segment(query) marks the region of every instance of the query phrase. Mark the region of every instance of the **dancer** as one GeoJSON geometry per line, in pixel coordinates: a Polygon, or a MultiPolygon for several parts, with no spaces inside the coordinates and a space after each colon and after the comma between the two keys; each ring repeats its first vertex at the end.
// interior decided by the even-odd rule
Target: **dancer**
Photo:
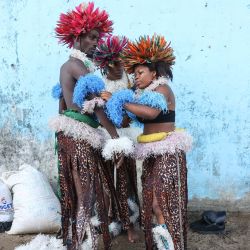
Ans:
{"type": "MultiPolygon", "coordinates": [[[[117,170],[111,160],[107,160],[105,163],[113,176],[114,184],[116,187],[116,193],[119,204],[118,208],[122,208],[119,214],[120,220],[122,223],[123,229],[127,230],[128,234],[128,240],[133,243],[138,237],[134,229],[134,225],[138,222],[139,212],[139,202],[137,188],[137,184],[136,161],[131,157],[129,156],[124,158],[124,163],[117,170]]],[[[110,35],[110,36],[99,44],[95,52],[94,57],[95,62],[102,72],[105,84],[105,91],[101,92],[101,97],[106,101],[108,101],[112,94],[118,91],[130,88],[131,86],[130,80],[124,69],[120,58],[122,51],[127,46],[127,38],[123,37],[115,36],[110,35]]],[[[118,216],[114,213],[109,215],[113,221],[110,225],[111,232],[115,235],[121,230],[120,225],[116,221],[118,216]]],[[[117,132],[121,135],[125,135],[131,138],[133,135],[133,129],[129,128],[119,128],[117,132]]],[[[127,127],[130,120],[126,117],[123,121],[123,126],[127,127]]],[[[114,203],[114,197],[109,197],[111,207],[114,203]]]]}
{"type": "Polygon", "coordinates": [[[175,96],[168,83],[173,77],[171,68],[174,63],[175,58],[173,54],[173,50],[163,37],[155,35],[152,37],[146,36],[140,37],[138,41],[129,43],[123,53],[123,60],[124,66],[128,73],[134,73],[136,88],[135,94],[131,91],[127,90],[112,96],[106,105],[114,108],[107,109],[111,120],[119,123],[122,119],[122,116],[126,113],[138,122],[144,125],[143,134],[137,137],[138,142],[135,147],[135,155],[137,159],[143,160],[142,184],[143,190],[142,225],[145,231],[146,249],[150,250],[153,249],[153,237],[159,249],[183,250],[187,248],[186,236],[187,216],[187,179],[186,158],[185,153],[190,149],[192,140],[185,130],[180,130],[175,128],[175,96]],[[158,225],[152,227],[152,213],[155,214],[158,225]]]}
{"type": "MultiPolygon", "coordinates": [[[[53,130],[57,132],[59,165],[62,217],[62,232],[63,244],[67,245],[67,249],[75,250],[82,249],[97,249],[98,243],[98,226],[100,225],[103,236],[104,245],[105,249],[111,249],[111,240],[108,229],[108,213],[104,201],[104,196],[102,184],[103,172],[100,161],[101,157],[101,149],[103,141],[103,134],[97,128],[100,122],[107,130],[113,139],[119,137],[113,125],[107,118],[103,110],[100,105],[95,106],[93,115],[86,114],[82,108],[85,101],[90,101],[104,89],[104,83],[100,78],[92,74],[95,69],[95,67],[91,59],[96,48],[99,39],[106,34],[112,32],[112,23],[108,18],[108,14],[104,11],[95,8],[93,3],[79,5],[73,10],[65,14],[61,14],[57,26],[55,30],[60,42],[73,49],[69,58],[62,66],[60,72],[60,84],[54,88],[54,96],[60,97],[60,105],[59,112],[62,114],[50,121],[50,125],[53,130]]],[[[116,157],[116,165],[122,164],[122,157],[116,157]]]]}

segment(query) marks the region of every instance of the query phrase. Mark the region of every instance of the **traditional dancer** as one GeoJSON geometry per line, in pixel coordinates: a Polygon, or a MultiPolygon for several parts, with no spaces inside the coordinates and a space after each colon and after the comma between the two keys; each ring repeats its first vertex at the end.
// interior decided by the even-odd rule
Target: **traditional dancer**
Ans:
{"type": "MultiPolygon", "coordinates": [[[[73,10],[65,14],[61,14],[59,21],[55,30],[60,42],[68,45],[68,47],[73,48],[69,60],[62,65],[60,72],[60,84],[54,88],[53,95],[60,98],[60,115],[49,122],[52,129],[57,132],[60,182],[62,217],[62,235],[64,245],[67,245],[67,249],[75,250],[82,249],[97,249],[98,243],[98,233],[97,226],[100,226],[103,236],[104,245],[105,249],[111,249],[111,240],[108,228],[108,212],[104,200],[104,196],[102,184],[102,179],[105,174],[101,166],[101,149],[103,142],[103,134],[97,128],[100,122],[108,131],[112,138],[118,138],[118,135],[113,125],[107,118],[102,108],[97,108],[102,106],[103,101],[97,100],[98,105],[95,105],[93,115],[87,115],[82,107],[85,102],[90,101],[104,89],[104,82],[98,77],[92,74],[95,68],[91,59],[96,48],[99,39],[106,34],[112,32],[112,23],[108,18],[108,14],[104,11],[95,8],[93,3],[79,5],[73,10]]],[[[121,157],[116,159],[119,166],[121,157]]],[[[96,102],[95,97],[92,103],[96,102]]]]}
{"type": "MultiPolygon", "coordinates": [[[[134,242],[138,237],[134,229],[134,224],[138,222],[139,214],[139,202],[137,188],[137,184],[136,161],[131,157],[129,156],[124,158],[124,163],[117,170],[111,160],[107,160],[105,164],[111,172],[116,188],[116,193],[119,204],[118,208],[122,208],[119,212],[120,221],[122,222],[123,229],[127,230],[128,234],[128,238],[130,242],[134,242]]],[[[106,102],[110,98],[112,94],[120,90],[130,88],[131,86],[130,80],[123,67],[120,56],[122,51],[127,46],[127,38],[123,37],[115,36],[110,35],[98,45],[94,55],[94,59],[97,65],[101,70],[105,83],[105,91],[101,92],[101,96],[106,102]]],[[[113,222],[110,225],[110,231],[115,235],[120,231],[121,225],[115,221],[118,217],[114,211],[110,216],[113,222]]],[[[119,128],[117,133],[124,136],[133,137],[133,128],[119,128]]],[[[127,127],[129,121],[128,116],[123,122],[123,126],[127,127]]],[[[110,204],[114,205],[114,197],[109,197],[110,204]]],[[[106,154],[106,148],[104,148],[104,155],[108,158],[106,154]]],[[[106,147],[112,142],[108,140],[106,147]]]]}
{"type": "Polygon", "coordinates": [[[187,215],[187,179],[186,158],[185,153],[191,148],[192,138],[185,130],[180,130],[175,128],[175,97],[168,83],[173,78],[171,68],[174,63],[175,58],[173,54],[173,50],[163,37],[155,35],[152,37],[147,36],[141,37],[135,42],[130,42],[123,52],[123,60],[124,66],[128,73],[134,73],[135,79],[136,89],[135,93],[129,90],[122,91],[113,95],[110,99],[107,104],[109,116],[112,121],[117,124],[121,123],[123,115],[127,113],[139,123],[144,125],[143,134],[137,137],[138,142],[135,147],[135,156],[143,161],[142,185],[143,189],[142,225],[145,231],[146,249],[153,249],[153,237],[155,241],[158,249],[183,250],[187,248],[186,235],[187,215]],[[156,217],[158,225],[154,227],[152,225],[152,212],[156,217]]]}

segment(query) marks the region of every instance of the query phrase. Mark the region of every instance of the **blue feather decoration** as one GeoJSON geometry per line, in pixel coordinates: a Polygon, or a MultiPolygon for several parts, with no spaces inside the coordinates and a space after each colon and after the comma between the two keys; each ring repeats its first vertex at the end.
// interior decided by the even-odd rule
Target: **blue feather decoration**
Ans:
{"type": "Polygon", "coordinates": [[[62,93],[62,88],[60,84],[61,83],[58,83],[54,86],[53,86],[51,94],[54,99],[59,99],[63,96],[62,93]]]}
{"type": "Polygon", "coordinates": [[[135,118],[136,119],[133,119],[130,125],[131,127],[135,127],[144,128],[144,124],[140,122],[135,118]]]}
{"type": "Polygon", "coordinates": [[[167,104],[166,97],[162,94],[158,92],[153,91],[149,91],[145,90],[141,95],[135,102],[136,103],[143,105],[150,106],[148,107],[155,108],[161,110],[165,112],[167,112],[168,109],[167,104]]]}
{"type": "MultiPolygon", "coordinates": [[[[165,96],[159,92],[149,91],[145,90],[139,97],[139,98],[134,100],[134,103],[144,105],[153,108],[159,109],[165,112],[168,110],[167,106],[167,102],[165,96]]],[[[132,114],[131,116],[128,114],[129,116],[133,121],[133,126],[143,128],[144,124],[138,121],[137,117],[133,114],[132,113],[129,114],[132,114]]]]}
{"type": "Polygon", "coordinates": [[[74,89],[73,98],[73,103],[75,103],[78,107],[82,108],[82,105],[86,98],[88,94],[100,94],[100,93],[103,89],[104,91],[105,85],[102,79],[99,77],[95,75],[91,74],[88,74],[84,76],[81,76],[78,80],[74,89]]]}
{"type": "MultiPolygon", "coordinates": [[[[106,113],[109,119],[119,128],[120,128],[122,124],[123,118],[126,113],[125,109],[123,107],[124,104],[133,102],[134,93],[132,90],[126,89],[127,90],[122,90],[115,92],[107,102],[106,105],[106,113]]],[[[131,116],[135,116],[131,113],[130,112],[131,116]]]]}

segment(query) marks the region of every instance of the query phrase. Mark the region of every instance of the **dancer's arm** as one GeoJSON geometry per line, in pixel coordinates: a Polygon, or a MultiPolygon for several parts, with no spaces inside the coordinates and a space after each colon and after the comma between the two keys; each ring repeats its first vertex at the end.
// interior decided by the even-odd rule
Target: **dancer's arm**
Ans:
{"type": "Polygon", "coordinates": [[[128,111],[132,113],[141,118],[151,120],[155,119],[159,114],[161,111],[158,109],[153,108],[143,105],[139,104],[128,103],[124,104],[124,108],[128,111]]]}
{"type": "MultiPolygon", "coordinates": [[[[114,139],[119,138],[119,136],[114,125],[113,124],[107,117],[106,113],[104,112],[103,108],[95,108],[95,113],[99,121],[106,130],[107,130],[113,140],[114,139]]],[[[117,169],[123,164],[124,160],[124,155],[121,153],[115,153],[114,155],[114,159],[113,159],[115,163],[117,169]]]]}
{"type": "Polygon", "coordinates": [[[85,66],[80,62],[73,60],[69,60],[61,67],[60,72],[60,84],[61,82],[63,96],[66,104],[67,109],[72,109],[77,111],[79,112],[82,110],[74,103],[73,102],[73,94],[76,82],[80,77],[86,75],[88,72],[85,66]]]}
{"type": "Polygon", "coordinates": [[[114,125],[113,124],[107,117],[106,113],[104,112],[103,108],[97,108],[99,107],[95,108],[95,113],[99,121],[103,127],[107,130],[110,135],[112,139],[119,138],[119,136],[114,125]]]}

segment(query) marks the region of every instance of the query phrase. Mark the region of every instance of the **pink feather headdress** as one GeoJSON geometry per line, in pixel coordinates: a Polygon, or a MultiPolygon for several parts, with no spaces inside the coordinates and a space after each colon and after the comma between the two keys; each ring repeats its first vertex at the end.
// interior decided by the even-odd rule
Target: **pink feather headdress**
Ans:
{"type": "Polygon", "coordinates": [[[115,62],[116,61],[121,61],[120,56],[123,49],[127,46],[128,40],[126,37],[122,36],[122,37],[111,35],[104,40],[101,40],[98,46],[94,55],[94,58],[96,65],[102,69],[115,62]]]}
{"type": "Polygon", "coordinates": [[[59,20],[55,29],[56,35],[59,39],[59,43],[67,44],[69,48],[73,47],[75,38],[79,37],[80,35],[88,32],[95,29],[100,33],[100,37],[104,36],[104,35],[113,31],[113,21],[109,20],[109,16],[106,11],[102,10],[102,11],[98,8],[94,9],[94,3],[90,1],[87,5],[83,3],[76,7],[75,10],[70,11],[65,14],[63,12],[60,16],[59,20]]]}

